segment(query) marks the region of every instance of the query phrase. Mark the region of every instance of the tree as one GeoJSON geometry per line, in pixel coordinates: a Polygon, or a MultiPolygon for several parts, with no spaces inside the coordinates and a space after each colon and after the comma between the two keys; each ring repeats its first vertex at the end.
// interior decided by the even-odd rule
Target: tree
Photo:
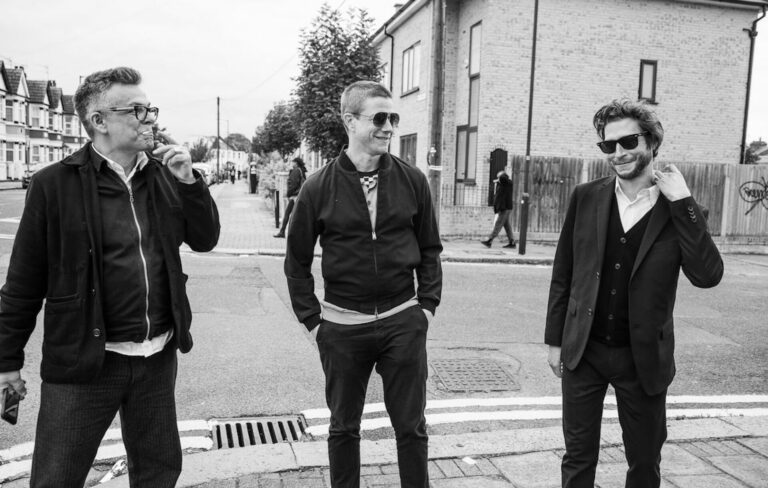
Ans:
{"type": "Polygon", "coordinates": [[[744,160],[744,164],[757,164],[761,157],[761,155],[765,154],[768,144],[760,139],[759,140],[750,142],[747,148],[744,160]]]}
{"type": "Polygon", "coordinates": [[[242,134],[238,133],[230,133],[224,140],[226,144],[230,147],[235,150],[244,152],[249,153],[251,149],[251,141],[247,137],[242,134]]]}
{"type": "Polygon", "coordinates": [[[348,139],[339,112],[339,101],[344,88],[353,82],[361,80],[380,81],[381,75],[377,49],[372,44],[371,31],[373,21],[364,9],[350,9],[348,23],[343,23],[340,14],[325,2],[309,30],[302,31],[300,45],[300,74],[296,80],[296,115],[300,125],[300,131],[311,150],[319,151],[327,158],[335,157],[348,139]]]}
{"type": "Polygon", "coordinates": [[[198,139],[193,145],[190,151],[192,162],[200,162],[205,161],[209,150],[209,146],[204,139],[198,139]]]}
{"type": "Polygon", "coordinates": [[[266,116],[264,124],[257,129],[255,139],[258,139],[258,145],[262,152],[267,153],[273,151],[277,151],[283,159],[287,159],[294,151],[300,147],[301,139],[297,125],[294,105],[286,102],[280,102],[275,105],[266,116]]]}

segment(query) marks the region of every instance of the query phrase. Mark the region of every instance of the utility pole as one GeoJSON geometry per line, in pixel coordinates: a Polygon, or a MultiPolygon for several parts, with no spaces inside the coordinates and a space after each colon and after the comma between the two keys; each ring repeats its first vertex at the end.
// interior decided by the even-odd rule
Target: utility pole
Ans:
{"type": "Polygon", "coordinates": [[[220,174],[220,154],[221,150],[220,135],[220,97],[217,96],[217,137],[216,142],[217,152],[216,175],[216,181],[218,182],[220,174]]]}
{"type": "Polygon", "coordinates": [[[529,103],[527,137],[525,162],[524,165],[524,176],[522,202],[521,209],[519,254],[524,255],[526,251],[527,232],[530,202],[529,178],[531,157],[531,144],[532,124],[534,93],[535,70],[538,14],[539,0],[535,0],[533,33],[532,54],[530,83],[529,94],[529,103]]]}
{"type": "Polygon", "coordinates": [[[432,45],[432,52],[433,62],[432,66],[431,109],[431,119],[430,148],[427,156],[428,170],[427,175],[436,219],[439,227],[440,217],[442,161],[442,126],[444,63],[443,33],[444,29],[444,0],[433,0],[432,25],[433,34],[432,45]]]}

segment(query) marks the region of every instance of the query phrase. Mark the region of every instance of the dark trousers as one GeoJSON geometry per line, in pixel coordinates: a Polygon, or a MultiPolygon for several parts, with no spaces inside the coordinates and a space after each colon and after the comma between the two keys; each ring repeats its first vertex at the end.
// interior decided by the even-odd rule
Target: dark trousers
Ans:
{"type": "Polygon", "coordinates": [[[489,242],[498,236],[503,226],[510,244],[515,242],[515,241],[510,220],[512,215],[512,209],[502,210],[498,213],[495,216],[494,226],[488,238],[489,242]]]}
{"type": "Polygon", "coordinates": [[[126,356],[107,352],[102,370],[97,378],[86,384],[54,384],[43,382],[30,481],[30,488],[82,488],[104,435],[119,410],[121,420],[123,442],[126,449],[130,484],[131,488],[174,488],[182,466],[181,448],[177,425],[174,393],[177,365],[175,348],[168,344],[165,350],[147,358],[126,356]]]}
{"type": "Polygon", "coordinates": [[[667,435],[665,402],[666,390],[660,394],[652,396],[646,394],[639,383],[630,347],[613,347],[590,341],[579,365],[572,371],[564,369],[562,379],[563,403],[563,426],[566,450],[562,463],[562,487],[567,488],[593,488],[600,445],[600,433],[604,399],[608,384],[612,385],[616,395],[619,421],[622,429],[626,457],[629,467],[626,478],[625,488],[659,488],[661,479],[660,474],[661,450],[667,435]]]}
{"type": "Polygon", "coordinates": [[[295,197],[291,197],[288,201],[285,211],[281,227],[279,232],[284,235],[288,224],[291,213],[295,203],[295,197]]]}
{"type": "Polygon", "coordinates": [[[326,398],[331,414],[328,443],[332,488],[360,487],[360,425],[368,382],[374,366],[382,379],[385,405],[395,431],[401,487],[428,488],[428,440],[425,417],[427,368],[426,341],[428,322],[420,306],[413,306],[395,315],[366,324],[344,325],[323,321],[317,337],[321,361],[326,378],[326,398]]]}

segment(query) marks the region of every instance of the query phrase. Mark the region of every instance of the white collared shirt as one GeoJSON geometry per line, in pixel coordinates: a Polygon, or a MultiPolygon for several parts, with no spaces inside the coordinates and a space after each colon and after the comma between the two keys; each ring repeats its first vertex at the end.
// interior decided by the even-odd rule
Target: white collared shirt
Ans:
{"type": "Polygon", "coordinates": [[[615,187],[615,193],[622,225],[624,232],[628,231],[651,210],[658,200],[660,193],[658,186],[654,185],[639,191],[635,199],[631,202],[623,191],[619,183],[619,178],[616,178],[615,187]]]}
{"type": "MultiPolygon", "coordinates": [[[[125,342],[105,342],[105,350],[128,356],[141,356],[148,357],[162,351],[173,335],[173,329],[170,330],[151,339],[139,343],[127,341],[125,342]]],[[[132,170],[126,175],[124,168],[119,164],[103,155],[93,146],[94,151],[105,160],[109,168],[115,172],[125,184],[128,188],[134,175],[145,167],[149,160],[148,156],[144,152],[140,152],[137,156],[137,161],[132,170]]]]}

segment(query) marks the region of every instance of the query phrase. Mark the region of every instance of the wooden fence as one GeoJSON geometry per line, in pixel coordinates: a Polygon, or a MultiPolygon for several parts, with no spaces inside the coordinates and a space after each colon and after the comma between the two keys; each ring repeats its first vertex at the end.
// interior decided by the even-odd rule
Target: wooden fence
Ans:
{"type": "MultiPolygon", "coordinates": [[[[746,243],[768,243],[768,165],[742,165],[677,163],[696,201],[709,210],[708,224],[711,234],[730,241],[746,243]]],[[[577,184],[614,174],[604,160],[585,161],[577,158],[533,157],[530,168],[530,190],[529,233],[545,235],[558,234],[561,229],[571,193],[577,184]]],[[[451,184],[444,184],[442,188],[441,227],[445,227],[445,235],[480,235],[492,218],[493,211],[487,207],[484,197],[487,188],[478,187],[469,194],[456,197],[458,188],[451,184]],[[480,228],[475,221],[479,218],[484,224],[480,228]],[[461,220],[472,220],[462,224],[461,220]]],[[[524,156],[510,156],[509,165],[514,185],[515,202],[520,202],[522,198],[524,167],[524,156]]],[[[518,231],[520,214],[518,205],[513,217],[513,228],[518,231]]]]}

